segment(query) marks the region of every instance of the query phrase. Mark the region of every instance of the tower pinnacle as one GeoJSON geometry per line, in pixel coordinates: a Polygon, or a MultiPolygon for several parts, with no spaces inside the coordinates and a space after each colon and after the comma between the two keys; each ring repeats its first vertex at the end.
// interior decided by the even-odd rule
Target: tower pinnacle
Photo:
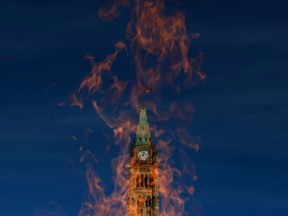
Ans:
{"type": "Polygon", "coordinates": [[[140,117],[137,129],[136,136],[136,145],[147,144],[148,144],[149,140],[150,136],[151,137],[150,133],[149,126],[146,113],[146,109],[145,107],[141,107],[140,113],[140,117]]]}
{"type": "Polygon", "coordinates": [[[140,107],[140,117],[135,139],[131,144],[130,155],[131,159],[129,163],[129,168],[130,172],[129,177],[128,202],[128,216],[159,216],[159,195],[158,188],[159,190],[158,182],[159,182],[157,174],[158,163],[157,160],[157,151],[156,147],[153,143],[153,140],[150,134],[149,126],[147,118],[146,111],[145,107],[140,107]]]}

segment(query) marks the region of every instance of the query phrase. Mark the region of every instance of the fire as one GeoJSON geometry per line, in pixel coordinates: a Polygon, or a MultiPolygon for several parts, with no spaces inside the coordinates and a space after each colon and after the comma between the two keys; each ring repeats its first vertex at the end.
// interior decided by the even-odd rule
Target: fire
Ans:
{"type": "MultiPolygon", "coordinates": [[[[107,196],[102,180],[92,164],[97,160],[89,150],[84,151],[81,146],[82,157],[81,161],[87,165],[86,176],[89,191],[86,199],[83,201],[79,215],[114,215],[126,215],[128,206],[127,199],[127,194],[129,183],[129,148],[131,141],[131,136],[135,135],[138,123],[135,119],[135,113],[139,113],[140,108],[143,104],[148,110],[151,134],[155,137],[157,149],[159,153],[157,157],[158,165],[153,172],[155,173],[155,181],[159,184],[160,202],[160,215],[167,216],[186,215],[185,204],[194,193],[193,181],[197,180],[194,164],[182,148],[190,148],[197,152],[199,151],[200,139],[192,137],[187,129],[193,118],[194,107],[188,102],[173,101],[166,110],[161,103],[161,88],[169,86],[177,93],[181,95],[181,90],[191,87],[200,80],[205,79],[205,75],[201,70],[201,65],[203,61],[203,52],[195,58],[189,58],[188,53],[191,41],[186,29],[185,16],[181,11],[176,11],[171,15],[166,14],[164,1],[136,0],[114,0],[106,7],[99,9],[99,15],[105,21],[110,21],[119,16],[121,7],[131,7],[131,20],[127,25],[126,36],[130,44],[130,50],[124,42],[120,41],[115,44],[115,51],[107,56],[102,62],[96,62],[90,54],[85,58],[90,61],[92,66],[91,73],[83,79],[76,93],[70,96],[72,106],[84,107],[84,103],[89,97],[96,112],[113,132],[114,145],[119,146],[119,155],[111,161],[114,181],[114,191],[107,196]],[[121,80],[116,74],[111,71],[114,61],[123,51],[132,55],[135,66],[137,81],[121,80]],[[183,160],[183,169],[181,170],[171,165],[171,159],[175,150],[175,139],[183,145],[179,151],[183,160]],[[188,174],[192,182],[188,185],[181,182],[181,176],[188,174]],[[186,77],[182,83],[175,83],[182,72],[186,77]],[[172,128],[163,128],[163,124],[176,126],[172,128]],[[105,87],[106,82],[110,88],[105,87]],[[111,79],[105,80],[105,76],[111,79]]],[[[201,35],[197,35],[192,34],[193,39],[201,35]]]]}

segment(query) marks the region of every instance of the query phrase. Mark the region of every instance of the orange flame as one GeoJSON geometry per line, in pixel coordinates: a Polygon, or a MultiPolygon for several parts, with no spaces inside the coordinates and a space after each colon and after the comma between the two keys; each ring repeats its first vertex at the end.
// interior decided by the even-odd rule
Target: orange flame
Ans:
{"type": "Polygon", "coordinates": [[[152,111],[149,121],[151,121],[151,129],[157,141],[156,146],[159,152],[157,160],[159,165],[155,170],[156,180],[159,185],[161,215],[168,216],[185,215],[185,204],[189,198],[183,198],[185,194],[192,196],[195,190],[193,184],[197,179],[194,166],[191,160],[183,150],[179,150],[184,165],[182,170],[172,166],[170,161],[175,149],[173,142],[177,138],[184,148],[191,148],[198,153],[200,140],[192,137],[187,129],[193,118],[194,108],[190,103],[180,103],[174,100],[170,105],[168,111],[163,111],[161,107],[161,89],[167,84],[179,94],[182,88],[189,88],[198,81],[206,78],[205,74],[201,70],[201,65],[203,61],[203,53],[199,54],[197,58],[188,58],[190,42],[185,23],[185,16],[180,10],[169,16],[165,14],[165,5],[163,0],[156,1],[138,0],[115,0],[110,2],[109,6],[99,9],[99,15],[103,20],[109,21],[120,15],[120,6],[131,7],[132,12],[131,19],[127,26],[126,33],[127,38],[130,42],[130,51],[134,60],[137,77],[137,81],[121,80],[111,70],[113,63],[120,51],[124,50],[128,55],[128,51],[124,42],[115,43],[115,52],[109,55],[102,62],[96,63],[93,57],[89,55],[85,58],[92,63],[91,73],[83,79],[76,93],[70,96],[72,105],[84,108],[83,96],[87,95],[92,101],[92,105],[99,116],[113,132],[114,144],[120,147],[119,156],[111,160],[114,182],[114,189],[112,193],[107,195],[100,177],[95,170],[93,164],[98,161],[89,150],[83,152],[81,161],[87,163],[86,177],[89,189],[87,198],[83,201],[79,215],[127,215],[127,192],[129,184],[129,162],[129,145],[131,141],[131,135],[135,134],[137,127],[137,122],[135,118],[135,111],[139,114],[140,106],[144,104],[148,110],[152,111]],[[192,183],[188,185],[175,180],[185,174],[189,175],[192,183]],[[167,121],[172,121],[176,128],[161,129],[161,121],[167,125],[167,121]],[[108,90],[103,87],[105,73],[111,77],[108,90]],[[179,85],[174,84],[181,73],[186,75],[185,81],[179,85]],[[148,85],[153,91],[148,95],[144,92],[148,85]],[[123,96],[129,91],[128,99],[123,96]]]}

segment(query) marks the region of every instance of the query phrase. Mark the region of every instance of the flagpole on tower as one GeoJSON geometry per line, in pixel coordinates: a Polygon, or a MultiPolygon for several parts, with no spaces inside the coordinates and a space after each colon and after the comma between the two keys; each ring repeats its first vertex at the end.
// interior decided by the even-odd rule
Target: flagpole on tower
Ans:
{"type": "MultiPolygon", "coordinates": [[[[147,87],[144,87],[143,91],[145,96],[146,96],[151,93],[152,89],[150,86],[145,86],[147,87]]],[[[145,99],[144,102],[143,102],[141,107],[143,107],[147,109],[147,106],[145,106],[145,99]]]]}

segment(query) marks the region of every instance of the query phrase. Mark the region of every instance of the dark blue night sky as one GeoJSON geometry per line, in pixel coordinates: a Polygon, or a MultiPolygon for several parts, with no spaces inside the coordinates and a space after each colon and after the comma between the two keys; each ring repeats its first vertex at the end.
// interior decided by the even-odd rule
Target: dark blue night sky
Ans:
{"type": "MultiPolygon", "coordinates": [[[[287,26],[288,2],[279,0],[244,0],[240,1],[216,0],[182,1],[181,9],[185,12],[188,32],[201,32],[201,37],[193,41],[191,49],[195,51],[203,51],[205,55],[203,68],[208,78],[182,94],[180,99],[193,102],[196,109],[191,127],[191,134],[201,137],[202,143],[199,154],[192,154],[199,179],[195,184],[196,191],[194,197],[205,216],[288,216],[288,210],[288,99],[287,70],[288,30],[287,26]]],[[[92,128],[94,132],[89,140],[104,139],[101,132],[109,130],[93,110],[88,108],[81,110],[76,108],[58,107],[57,103],[66,99],[69,94],[75,90],[80,81],[90,70],[90,63],[83,59],[90,52],[98,61],[113,51],[113,44],[118,40],[124,38],[125,25],[129,18],[128,10],[124,9],[121,16],[113,22],[105,23],[98,16],[98,10],[107,1],[69,1],[65,0],[51,1],[36,1],[2,0],[0,10],[0,203],[0,216],[25,216],[32,215],[35,208],[40,207],[51,201],[58,203],[67,216],[77,215],[87,187],[85,177],[85,167],[79,163],[79,144],[71,139],[71,135],[77,135],[80,142],[84,141],[86,128],[92,128]]],[[[108,187],[111,183],[111,173],[108,161],[116,154],[117,147],[111,155],[100,155],[97,171],[102,173],[108,187]]],[[[90,144],[93,151],[102,151],[106,147],[90,144]]],[[[124,74],[125,66],[118,63],[120,73],[124,74]]]]}

